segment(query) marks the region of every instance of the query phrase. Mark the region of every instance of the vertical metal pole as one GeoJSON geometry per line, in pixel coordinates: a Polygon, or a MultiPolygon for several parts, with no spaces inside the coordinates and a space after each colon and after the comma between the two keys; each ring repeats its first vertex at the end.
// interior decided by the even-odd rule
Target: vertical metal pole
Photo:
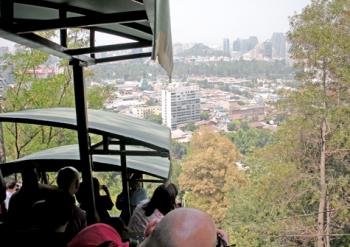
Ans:
{"type": "Polygon", "coordinates": [[[120,147],[121,155],[120,153],[121,159],[121,165],[122,179],[123,191],[124,197],[127,203],[127,212],[126,216],[129,221],[130,215],[131,217],[130,204],[130,200],[129,191],[128,180],[127,167],[126,158],[126,154],[125,149],[126,151],[125,145],[124,143],[120,143],[120,147]]]}
{"type": "Polygon", "coordinates": [[[98,219],[96,211],[94,193],[93,183],[92,176],[92,161],[89,150],[90,149],[90,145],[88,133],[87,118],[87,113],[85,95],[85,88],[83,74],[83,68],[81,62],[78,60],[74,59],[71,63],[73,66],[74,89],[75,95],[76,118],[77,120],[77,129],[79,145],[80,158],[82,173],[82,178],[84,182],[89,186],[89,192],[87,200],[87,216],[88,224],[96,223],[98,219]]]}
{"type": "MultiPolygon", "coordinates": [[[[60,42],[61,46],[66,47],[67,47],[67,29],[60,29],[60,42]]],[[[59,19],[61,20],[65,20],[67,18],[67,14],[65,10],[61,9],[59,9],[59,19]]]]}
{"type": "MultiPolygon", "coordinates": [[[[92,28],[90,30],[90,48],[96,47],[95,46],[95,30],[96,29],[92,28]]],[[[91,53],[90,57],[93,58],[95,58],[95,53],[91,53]]]]}
{"type": "Polygon", "coordinates": [[[14,8],[14,4],[12,0],[2,0],[0,1],[1,15],[1,21],[8,27],[12,25],[13,24],[14,8]]]}
{"type": "MultiPolygon", "coordinates": [[[[4,123],[0,122],[0,164],[5,163],[6,161],[6,156],[4,143],[3,134],[3,124],[4,123]]],[[[4,92],[2,92],[2,95],[0,97],[0,112],[2,112],[3,104],[3,96],[4,92]]]]}

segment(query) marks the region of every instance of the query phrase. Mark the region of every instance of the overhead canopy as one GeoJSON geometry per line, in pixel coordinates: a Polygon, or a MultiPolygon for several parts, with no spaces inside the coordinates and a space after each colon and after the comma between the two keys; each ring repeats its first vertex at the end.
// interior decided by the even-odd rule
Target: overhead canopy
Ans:
{"type": "Polygon", "coordinates": [[[66,59],[76,58],[89,64],[145,57],[150,57],[157,59],[170,76],[172,71],[172,43],[168,0],[5,0],[0,2],[0,37],[34,48],[37,48],[66,59]],[[90,43],[88,47],[76,49],[67,48],[67,28],[78,28],[90,30],[90,43]],[[95,46],[95,31],[129,39],[133,42],[128,43],[100,46],[95,46]],[[95,53],[102,52],[124,50],[145,47],[153,47],[152,53],[142,52],[131,54],[111,57],[95,58],[95,53]],[[38,31],[60,29],[60,43],[38,36],[38,31]]]}
{"type": "MultiPolygon", "coordinates": [[[[0,168],[4,176],[23,171],[24,166],[27,166],[33,163],[40,171],[56,171],[67,165],[74,166],[81,171],[79,151],[78,145],[68,145],[45,150],[31,154],[16,160],[4,164],[0,164],[0,168]]],[[[131,156],[127,158],[127,169],[133,171],[139,171],[139,172],[163,179],[168,179],[170,168],[170,162],[168,158],[154,157],[131,156]]],[[[93,171],[121,171],[120,157],[116,155],[93,155],[93,171]]]]}
{"type": "MultiPolygon", "coordinates": [[[[170,144],[170,130],[166,127],[141,119],[136,118],[122,114],[101,110],[94,110],[88,109],[88,132],[118,139],[132,145],[139,145],[157,150],[166,154],[165,156],[169,156],[170,144]]],[[[51,108],[47,109],[41,109],[27,110],[0,114],[0,121],[5,122],[14,122],[35,124],[59,127],[77,130],[77,122],[74,108],[51,108]]]]}

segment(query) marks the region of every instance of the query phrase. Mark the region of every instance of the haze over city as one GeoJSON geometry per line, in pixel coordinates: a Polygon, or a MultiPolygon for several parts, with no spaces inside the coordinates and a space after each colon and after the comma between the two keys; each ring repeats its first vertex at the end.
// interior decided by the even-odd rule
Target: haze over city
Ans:
{"type": "MultiPolygon", "coordinates": [[[[228,38],[231,40],[238,38],[246,38],[252,35],[257,36],[260,42],[270,38],[273,32],[287,32],[289,28],[289,17],[296,13],[299,13],[306,5],[310,3],[310,0],[250,0],[246,1],[228,0],[218,0],[214,2],[207,0],[170,0],[170,5],[172,32],[173,43],[190,43],[203,43],[216,45],[221,44],[224,38],[228,38]]],[[[108,38],[102,35],[98,37],[97,43],[107,43],[108,38]]],[[[10,42],[0,39],[0,46],[13,46],[10,42]]]]}

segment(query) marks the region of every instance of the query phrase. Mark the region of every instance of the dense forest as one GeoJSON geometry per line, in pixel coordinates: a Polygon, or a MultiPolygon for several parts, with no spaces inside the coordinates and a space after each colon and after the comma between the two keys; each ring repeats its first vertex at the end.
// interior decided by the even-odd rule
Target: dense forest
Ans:
{"type": "MultiPolygon", "coordinates": [[[[293,79],[294,68],[286,64],[285,61],[276,61],[272,62],[262,61],[245,61],[244,60],[227,62],[223,61],[215,62],[203,62],[199,63],[193,62],[183,62],[175,61],[174,66],[173,78],[187,80],[185,79],[191,76],[218,76],[253,79],[259,78],[266,79],[293,79]]],[[[161,75],[165,75],[165,73],[158,65],[145,61],[130,61],[122,63],[118,63],[94,66],[92,70],[94,75],[91,79],[96,81],[103,80],[115,80],[119,79],[132,80],[139,80],[143,77],[148,76],[153,79],[154,79],[161,75]]]]}
{"type": "MultiPolygon", "coordinates": [[[[350,2],[345,0],[314,0],[302,12],[292,18],[289,39],[292,45],[291,54],[296,66],[295,70],[281,62],[272,63],[253,61],[220,62],[199,64],[175,63],[175,77],[184,78],[193,75],[209,75],[243,77],[296,78],[301,84],[295,91],[281,91],[281,100],[275,105],[283,119],[275,133],[246,128],[232,130],[229,134],[218,133],[207,127],[196,129],[189,145],[173,143],[173,166],[171,180],[177,184],[185,206],[201,208],[211,214],[219,226],[229,233],[230,241],[238,246],[315,246],[319,247],[350,246],[350,67],[349,63],[350,45],[350,2]]],[[[23,48],[8,56],[8,61],[15,65],[13,75],[17,83],[7,90],[2,110],[9,111],[41,107],[74,106],[71,72],[66,62],[60,63],[63,73],[43,79],[27,71],[47,62],[48,56],[38,51],[23,48]]],[[[76,136],[70,131],[40,126],[24,126],[20,124],[3,124],[7,158],[12,159],[49,147],[76,142],[76,136]]],[[[139,79],[146,74],[156,77],[164,73],[156,65],[146,63],[142,60],[94,67],[91,80],[106,79],[139,79]]],[[[89,108],[101,108],[111,93],[109,87],[89,87],[88,92],[89,108]]],[[[120,182],[118,174],[102,174],[99,179],[109,186],[114,198],[120,190],[120,186],[115,186],[115,182],[120,182]]],[[[71,41],[83,42],[72,37],[71,41]]],[[[153,187],[147,187],[149,193],[153,187]]],[[[78,35],[72,32],[70,36],[78,35]]]]}

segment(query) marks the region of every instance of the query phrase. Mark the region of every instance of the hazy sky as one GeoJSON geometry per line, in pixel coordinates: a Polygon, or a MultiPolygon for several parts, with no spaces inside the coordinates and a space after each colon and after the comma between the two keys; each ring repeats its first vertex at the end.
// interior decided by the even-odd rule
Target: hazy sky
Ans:
{"type": "MultiPolygon", "coordinates": [[[[253,35],[258,36],[260,42],[269,38],[273,32],[287,32],[289,28],[289,24],[288,17],[297,12],[299,13],[306,5],[310,3],[310,0],[214,0],[169,0],[170,2],[172,32],[173,42],[192,43],[202,42],[209,44],[217,44],[221,45],[223,38],[229,38],[231,41],[237,38],[245,38],[253,35]]],[[[5,46],[10,43],[0,39],[0,46],[5,46]]],[[[105,43],[100,41],[96,43],[105,43]]]]}
{"type": "Polygon", "coordinates": [[[243,38],[253,35],[258,36],[260,41],[270,38],[273,32],[287,32],[289,28],[289,22],[288,17],[293,15],[296,12],[300,13],[305,6],[310,3],[310,0],[214,0],[170,0],[173,42],[200,42],[221,44],[224,37],[226,37],[232,40],[238,37],[243,38]]]}

